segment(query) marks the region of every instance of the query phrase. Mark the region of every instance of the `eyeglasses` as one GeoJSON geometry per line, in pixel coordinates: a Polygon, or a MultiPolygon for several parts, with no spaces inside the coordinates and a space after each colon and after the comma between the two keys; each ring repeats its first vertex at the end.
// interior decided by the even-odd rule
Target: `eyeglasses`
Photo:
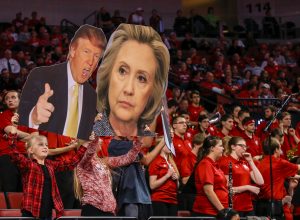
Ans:
{"type": "Polygon", "coordinates": [[[250,148],[246,145],[244,144],[243,144],[235,144],[246,149],[250,148]]]}

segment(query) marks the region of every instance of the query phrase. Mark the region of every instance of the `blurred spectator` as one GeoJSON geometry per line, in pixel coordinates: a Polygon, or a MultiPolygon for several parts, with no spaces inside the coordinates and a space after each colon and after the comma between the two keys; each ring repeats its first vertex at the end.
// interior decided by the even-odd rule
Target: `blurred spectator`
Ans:
{"type": "Polygon", "coordinates": [[[11,25],[8,25],[10,26],[6,28],[5,31],[5,32],[8,37],[13,39],[13,42],[17,42],[18,38],[18,34],[16,30],[15,26],[11,25]]]}
{"type": "Polygon", "coordinates": [[[180,49],[180,44],[182,43],[178,40],[175,32],[171,32],[169,36],[169,42],[172,50],[173,49],[175,50],[180,49]]]}
{"type": "Polygon", "coordinates": [[[182,50],[177,50],[176,55],[177,56],[173,57],[172,62],[172,64],[177,65],[178,65],[182,62],[184,62],[184,59],[182,50]]]}
{"type": "Polygon", "coordinates": [[[268,72],[264,70],[263,70],[260,77],[259,76],[259,81],[264,83],[268,83],[272,80],[271,79],[268,72]]]}
{"type": "Polygon", "coordinates": [[[60,46],[56,46],[54,49],[53,53],[51,53],[51,60],[55,63],[59,62],[64,53],[62,47],[60,46]]]}
{"type": "Polygon", "coordinates": [[[242,86],[249,83],[250,79],[250,78],[252,74],[251,70],[247,69],[249,70],[244,70],[242,75],[241,79],[239,79],[237,83],[241,86],[242,86]]]}
{"type": "Polygon", "coordinates": [[[110,13],[104,8],[106,7],[101,7],[97,15],[97,27],[101,27],[105,33],[109,33],[113,29],[113,25],[110,13]]]}
{"type": "Polygon", "coordinates": [[[281,53],[281,48],[279,45],[278,48],[277,46],[273,52],[274,56],[274,59],[278,65],[283,66],[287,65],[286,64],[286,62],[285,58],[281,53]]]}
{"type": "Polygon", "coordinates": [[[274,98],[274,96],[271,92],[270,89],[270,85],[266,83],[263,83],[261,86],[261,90],[259,96],[258,94],[258,98],[266,99],[273,98],[274,98]]]}
{"type": "Polygon", "coordinates": [[[237,39],[232,39],[232,43],[229,48],[227,52],[227,55],[232,56],[234,54],[243,55],[244,51],[243,52],[244,48],[244,47],[240,45],[239,44],[239,40],[237,39]]]}
{"type": "Polygon", "coordinates": [[[264,108],[264,121],[263,121],[258,125],[255,134],[259,137],[261,141],[263,141],[268,137],[268,133],[276,128],[280,127],[279,126],[279,122],[278,119],[275,119],[270,126],[268,131],[266,133],[264,130],[269,123],[274,117],[276,112],[276,108],[274,106],[270,105],[264,108]]]}
{"type": "Polygon", "coordinates": [[[201,57],[197,54],[197,50],[195,48],[191,48],[189,52],[189,55],[191,59],[193,65],[194,64],[200,64],[201,62],[201,57]]]}
{"type": "Polygon", "coordinates": [[[232,65],[236,65],[238,69],[238,71],[240,71],[244,70],[245,66],[245,62],[244,61],[241,57],[240,54],[236,53],[235,52],[232,56],[231,66],[232,65]]]}
{"type": "Polygon", "coordinates": [[[226,75],[223,84],[222,82],[225,91],[227,95],[230,95],[232,97],[238,93],[240,89],[240,86],[234,83],[232,79],[232,75],[231,74],[227,74],[229,75],[226,75]]]}
{"type": "Polygon", "coordinates": [[[38,48],[36,47],[40,46],[40,40],[36,31],[32,31],[31,34],[31,38],[29,40],[28,44],[34,48],[38,48]]]}
{"type": "Polygon", "coordinates": [[[179,69],[178,70],[176,74],[178,77],[178,78],[180,85],[180,89],[183,90],[187,90],[188,88],[191,76],[191,74],[187,67],[186,63],[184,62],[182,62],[179,69]]]}
{"type": "Polygon", "coordinates": [[[235,118],[235,122],[237,122],[237,126],[234,126],[231,132],[231,136],[243,136],[244,132],[244,128],[242,122],[246,117],[250,117],[250,113],[248,109],[243,108],[238,112],[238,116],[239,117],[235,118]]]}
{"type": "Polygon", "coordinates": [[[18,37],[18,41],[17,39],[18,42],[28,43],[28,42],[30,39],[31,35],[28,29],[28,26],[26,25],[22,25],[24,26],[21,26],[19,30],[20,30],[18,37]]]}
{"type": "Polygon", "coordinates": [[[135,12],[134,12],[129,15],[128,22],[130,24],[145,25],[145,21],[143,15],[144,9],[140,7],[136,8],[135,12]]]}
{"type": "Polygon", "coordinates": [[[51,39],[51,45],[54,46],[60,46],[62,45],[62,41],[63,35],[61,33],[60,28],[59,26],[55,26],[52,28],[51,39]]]}
{"type": "Polygon", "coordinates": [[[152,14],[149,20],[149,25],[155,30],[159,33],[165,32],[164,31],[164,29],[162,19],[158,14],[157,10],[155,9],[153,9],[152,12],[152,14]]]}
{"type": "Polygon", "coordinates": [[[239,98],[257,98],[258,94],[257,96],[257,85],[255,84],[251,84],[249,83],[245,89],[241,90],[239,94],[236,96],[239,98]]]}
{"type": "Polygon", "coordinates": [[[31,28],[35,29],[38,24],[39,26],[40,20],[38,18],[36,10],[35,12],[34,10],[31,14],[31,19],[30,19],[28,24],[30,28],[31,28]]]}
{"type": "Polygon", "coordinates": [[[112,22],[114,25],[116,29],[119,25],[119,24],[124,23],[126,23],[126,18],[121,16],[120,11],[121,10],[116,10],[115,9],[114,14],[112,18],[112,22]]]}
{"type": "Polygon", "coordinates": [[[193,48],[197,49],[197,44],[195,40],[193,40],[191,33],[187,33],[186,32],[185,37],[181,44],[181,49],[184,50],[191,50],[189,49],[193,48]]]}
{"type": "Polygon", "coordinates": [[[14,80],[11,76],[10,72],[6,69],[5,68],[1,70],[0,81],[0,91],[7,90],[16,90],[17,88],[17,87],[14,80]]]}
{"type": "Polygon", "coordinates": [[[40,35],[40,39],[39,44],[40,46],[47,47],[51,46],[51,42],[50,35],[47,31],[46,28],[40,35]]]}
{"type": "Polygon", "coordinates": [[[292,51],[287,50],[285,53],[286,65],[291,68],[293,68],[297,66],[298,66],[297,63],[296,59],[295,58],[291,52],[292,51]]]}
{"type": "Polygon", "coordinates": [[[27,65],[25,61],[25,54],[23,50],[19,50],[21,51],[18,51],[16,55],[16,59],[20,66],[21,67],[26,67],[27,65]]]}
{"type": "Polygon", "coordinates": [[[13,25],[17,28],[21,28],[19,27],[23,26],[22,12],[18,12],[17,14],[16,12],[16,18],[12,21],[12,25],[13,25]]]}
{"type": "Polygon", "coordinates": [[[214,93],[224,94],[225,92],[221,85],[216,83],[215,84],[214,78],[214,74],[210,72],[207,72],[206,74],[205,81],[204,81],[200,83],[200,87],[206,89],[207,91],[216,92],[214,93]]]}
{"type": "Polygon", "coordinates": [[[51,65],[54,63],[52,59],[52,53],[47,53],[46,57],[45,58],[45,65],[48,65],[46,66],[51,65]]]}
{"type": "Polygon", "coordinates": [[[190,12],[190,16],[188,20],[189,26],[189,30],[195,37],[199,37],[201,34],[205,33],[205,27],[204,22],[205,22],[204,18],[197,13],[196,13],[194,9],[191,9],[190,12]]]}
{"type": "Polygon", "coordinates": [[[212,7],[208,7],[207,11],[207,15],[204,17],[208,22],[211,26],[216,27],[217,27],[219,20],[219,18],[215,15],[214,14],[214,8],[212,7]]]}
{"type": "Polygon", "coordinates": [[[186,112],[188,111],[189,103],[188,99],[184,98],[183,97],[179,103],[179,105],[177,111],[178,112],[184,112],[182,111],[186,112]]]}
{"type": "Polygon", "coordinates": [[[186,32],[188,28],[188,20],[184,15],[183,17],[183,13],[182,10],[177,10],[176,15],[173,26],[173,28],[176,33],[178,37],[183,37],[186,32]]]}
{"type": "MultiPolygon", "coordinates": [[[[224,77],[224,73],[223,69],[222,64],[220,61],[216,61],[214,64],[214,68],[213,72],[215,79],[219,81],[220,83],[221,79],[225,78],[224,77]]],[[[224,55],[219,55],[222,56],[224,55]]]]}
{"type": "Polygon", "coordinates": [[[186,60],[186,62],[185,62],[189,71],[190,71],[191,75],[194,76],[194,75],[197,71],[197,65],[196,65],[192,63],[192,59],[191,57],[187,57],[186,60]]]}
{"type": "Polygon", "coordinates": [[[268,72],[270,77],[273,78],[275,78],[279,69],[279,66],[278,65],[272,56],[270,56],[267,58],[266,67],[265,65],[264,70],[268,72]]]}
{"type": "Polygon", "coordinates": [[[7,69],[10,73],[17,74],[19,73],[20,69],[20,65],[16,59],[12,58],[12,51],[8,49],[6,49],[4,53],[4,58],[0,59],[0,71],[4,70],[2,69],[7,69]]]}
{"type": "Polygon", "coordinates": [[[253,32],[249,31],[251,32],[249,32],[246,34],[245,43],[245,48],[248,49],[256,47],[258,44],[255,38],[254,37],[253,32]]]}
{"type": "Polygon", "coordinates": [[[7,30],[7,28],[2,34],[1,32],[0,39],[0,49],[2,50],[11,49],[13,46],[15,42],[14,38],[13,38],[7,30]]]}
{"type": "Polygon", "coordinates": [[[198,71],[199,71],[204,74],[207,74],[205,73],[211,70],[211,69],[208,64],[207,61],[208,60],[204,57],[202,57],[201,60],[200,64],[198,66],[198,71]]]}
{"type": "Polygon", "coordinates": [[[280,30],[279,25],[275,17],[271,16],[271,11],[269,10],[267,10],[265,16],[262,21],[262,22],[264,37],[279,38],[280,34],[280,30]]]}
{"type": "Polygon", "coordinates": [[[28,76],[29,71],[28,70],[27,68],[23,67],[22,67],[19,74],[18,75],[15,80],[15,83],[18,89],[22,89],[23,86],[28,76]]]}
{"type": "Polygon", "coordinates": [[[198,118],[200,114],[204,109],[204,108],[200,103],[201,99],[200,94],[198,90],[195,90],[191,92],[191,94],[192,102],[189,104],[188,111],[190,114],[190,122],[193,126],[197,126],[198,124],[198,118]]]}
{"type": "Polygon", "coordinates": [[[254,58],[250,58],[249,64],[248,64],[244,70],[245,73],[246,70],[250,70],[253,75],[255,75],[260,76],[263,69],[259,66],[257,65],[255,60],[254,58]]]}

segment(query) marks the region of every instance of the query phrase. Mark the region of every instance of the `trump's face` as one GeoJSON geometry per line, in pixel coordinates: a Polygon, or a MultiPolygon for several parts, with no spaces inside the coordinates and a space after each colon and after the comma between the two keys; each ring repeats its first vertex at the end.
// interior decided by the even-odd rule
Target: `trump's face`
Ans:
{"type": "Polygon", "coordinates": [[[154,82],[156,68],[157,66],[155,57],[151,48],[147,44],[139,43],[133,40],[129,40],[122,45],[115,60],[110,77],[108,96],[110,108],[110,113],[109,117],[121,122],[132,123],[137,123],[152,93],[154,82]]]}
{"type": "Polygon", "coordinates": [[[97,66],[98,63],[103,51],[102,49],[96,46],[88,39],[82,38],[80,38],[70,46],[70,56],[69,58],[71,70],[73,78],[77,83],[82,84],[88,80],[97,66]]]}

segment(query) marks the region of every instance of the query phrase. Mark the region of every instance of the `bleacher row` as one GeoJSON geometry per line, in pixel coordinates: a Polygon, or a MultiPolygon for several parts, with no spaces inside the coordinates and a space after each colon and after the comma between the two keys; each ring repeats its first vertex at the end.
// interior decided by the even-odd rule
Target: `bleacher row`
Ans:
{"type": "MultiPolygon", "coordinates": [[[[35,218],[25,217],[20,217],[22,216],[21,209],[21,204],[23,193],[21,192],[0,192],[0,219],[33,219],[35,218]]],[[[112,219],[116,220],[129,219],[134,220],[137,218],[129,217],[106,217],[108,216],[102,217],[81,217],[81,209],[65,209],[62,217],[58,218],[59,219],[112,219]]],[[[200,219],[213,219],[215,218],[205,217],[191,217],[191,213],[189,211],[181,210],[183,211],[178,211],[178,216],[176,217],[151,217],[148,219],[200,219]]],[[[55,212],[53,209],[53,219],[55,219],[56,215],[55,216],[55,212]]]]}

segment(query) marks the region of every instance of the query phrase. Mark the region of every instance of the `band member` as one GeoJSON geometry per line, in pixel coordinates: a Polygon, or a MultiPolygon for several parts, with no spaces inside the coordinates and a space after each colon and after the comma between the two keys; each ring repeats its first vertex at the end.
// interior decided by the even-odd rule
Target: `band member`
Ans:
{"type": "Polygon", "coordinates": [[[232,137],[228,143],[228,149],[229,153],[227,156],[223,156],[218,162],[222,170],[228,179],[229,171],[229,163],[232,162],[232,186],[233,196],[232,200],[233,204],[233,208],[238,211],[241,217],[251,216],[255,215],[254,210],[252,203],[252,193],[258,194],[260,190],[258,187],[251,185],[251,181],[261,186],[264,183],[263,178],[253,161],[251,154],[246,152],[247,148],[246,142],[243,138],[239,137],[232,137]]]}

